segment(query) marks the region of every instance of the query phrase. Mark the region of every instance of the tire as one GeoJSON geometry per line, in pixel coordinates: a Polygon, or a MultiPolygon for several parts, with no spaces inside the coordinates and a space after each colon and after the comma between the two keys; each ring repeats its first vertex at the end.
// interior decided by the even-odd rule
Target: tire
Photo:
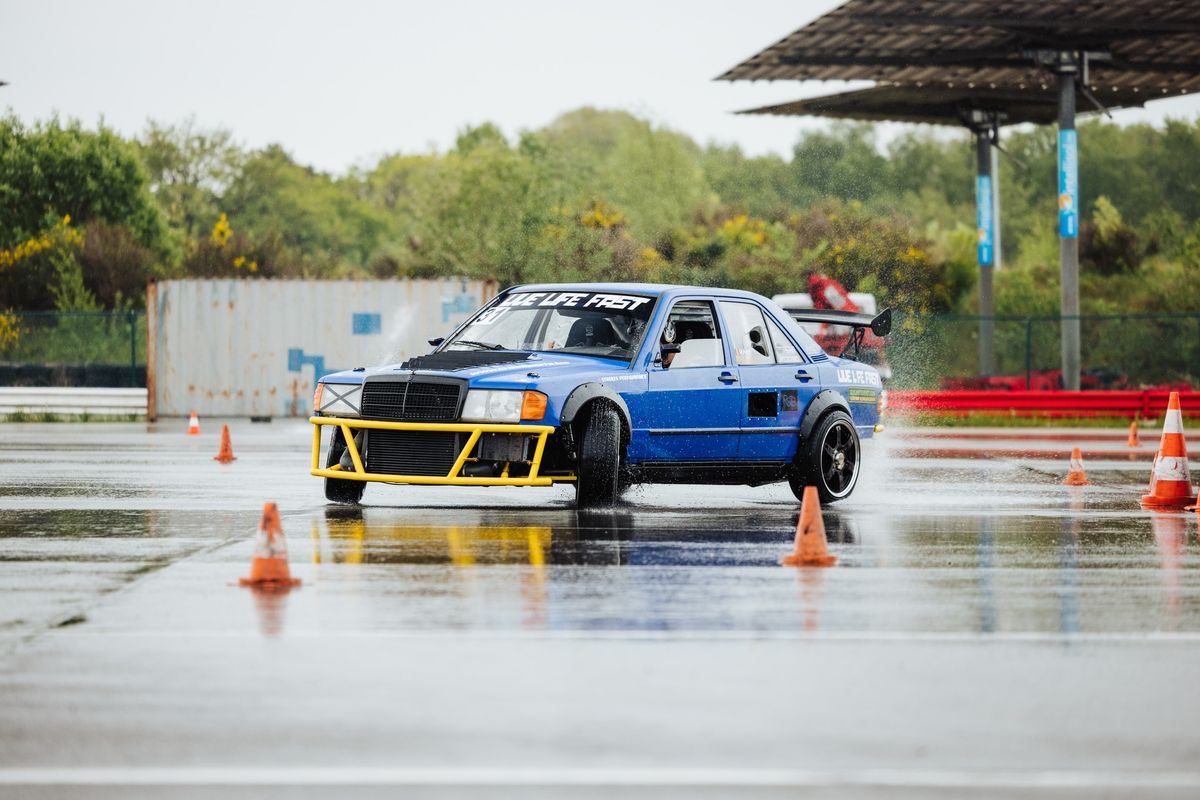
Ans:
{"type": "Polygon", "coordinates": [[[576,483],[577,491],[577,506],[581,508],[594,508],[612,506],[619,495],[620,451],[621,426],[617,411],[607,404],[601,403],[595,406],[588,418],[581,441],[576,483]]]}
{"type": "Polygon", "coordinates": [[[821,418],[808,438],[801,442],[789,481],[791,488],[797,499],[802,499],[804,488],[809,485],[816,486],[822,503],[830,503],[847,498],[855,488],[861,465],[861,444],[851,416],[841,410],[834,410],[821,418]]]}
{"type": "MultiPolygon", "coordinates": [[[[325,478],[325,496],[329,501],[341,504],[355,505],[359,504],[365,490],[365,481],[325,478]]],[[[340,429],[335,428],[333,437],[330,444],[326,461],[326,469],[339,463],[346,449],[346,445],[340,429]]]]}

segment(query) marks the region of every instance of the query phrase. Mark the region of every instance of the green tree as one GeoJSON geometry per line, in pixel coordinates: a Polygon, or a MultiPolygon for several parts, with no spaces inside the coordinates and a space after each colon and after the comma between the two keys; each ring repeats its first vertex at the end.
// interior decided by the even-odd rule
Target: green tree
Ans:
{"type": "Polygon", "coordinates": [[[690,138],[669,129],[659,128],[628,113],[584,108],[561,116],[543,130],[541,136],[550,152],[560,158],[573,160],[579,167],[572,177],[576,184],[576,207],[583,207],[594,200],[604,200],[626,213],[628,229],[636,239],[653,242],[668,237],[675,227],[686,224],[698,210],[712,209],[717,202],[704,176],[700,149],[690,138]]]}
{"type": "Polygon", "coordinates": [[[888,169],[888,160],[876,149],[873,127],[865,124],[836,123],[829,131],[810,132],[801,137],[794,149],[791,170],[798,194],[807,204],[825,198],[866,201],[882,194],[895,194],[896,188],[888,169]]]}
{"type": "Polygon", "coordinates": [[[747,157],[738,146],[723,146],[712,144],[704,150],[701,157],[701,166],[712,190],[722,203],[756,216],[782,218],[796,205],[796,199],[790,185],[786,161],[780,157],[772,155],[756,157],[747,157]]]}
{"type": "Polygon", "coordinates": [[[222,209],[221,198],[240,171],[245,156],[233,142],[231,132],[223,129],[206,130],[197,126],[194,118],[189,118],[179,125],[169,125],[151,121],[137,143],[139,153],[148,173],[150,190],[173,228],[187,238],[194,238],[204,234],[222,209]]]}
{"type": "Polygon", "coordinates": [[[165,247],[165,228],[162,214],[148,191],[147,175],[134,146],[103,125],[94,131],[85,130],[77,120],[64,125],[56,118],[27,127],[11,113],[0,119],[0,247],[37,235],[67,215],[78,225],[97,220],[126,226],[139,245],[161,252],[165,247]]]}
{"type": "MultiPolygon", "coordinates": [[[[281,146],[272,145],[248,154],[219,201],[233,228],[255,241],[273,241],[272,250],[285,254],[292,263],[274,265],[277,274],[323,274],[334,268],[329,264],[337,264],[335,271],[345,274],[364,269],[376,251],[386,239],[389,227],[386,215],[365,198],[366,190],[357,176],[337,178],[296,163],[281,146]]],[[[218,220],[210,218],[204,225],[212,227],[218,220]]]]}

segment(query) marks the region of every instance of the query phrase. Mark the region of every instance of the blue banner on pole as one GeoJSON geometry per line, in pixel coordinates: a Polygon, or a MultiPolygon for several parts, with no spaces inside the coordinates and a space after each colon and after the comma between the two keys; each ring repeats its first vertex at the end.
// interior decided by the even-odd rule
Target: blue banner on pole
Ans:
{"type": "Polygon", "coordinates": [[[977,260],[979,265],[983,266],[993,264],[994,252],[993,242],[994,230],[993,195],[990,175],[978,175],[976,183],[977,229],[977,260]]]}
{"type": "Polygon", "coordinates": [[[1078,162],[1076,129],[1068,129],[1059,131],[1058,157],[1059,173],[1058,196],[1059,220],[1059,233],[1061,237],[1073,238],[1078,236],[1079,223],[1078,218],[1078,162]]]}

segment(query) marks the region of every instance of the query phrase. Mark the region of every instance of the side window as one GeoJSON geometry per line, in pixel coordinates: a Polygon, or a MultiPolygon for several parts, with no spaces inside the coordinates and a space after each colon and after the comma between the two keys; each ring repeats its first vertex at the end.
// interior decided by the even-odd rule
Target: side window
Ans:
{"type": "Polygon", "coordinates": [[[797,348],[772,318],[768,314],[767,318],[767,325],[774,348],[776,362],[782,364],[804,363],[804,359],[797,348]]]}
{"type": "Polygon", "coordinates": [[[730,301],[721,301],[721,308],[729,327],[729,333],[738,365],[772,364],[775,360],[771,340],[767,332],[766,322],[760,309],[755,305],[749,303],[730,301]]]}
{"type": "Polygon", "coordinates": [[[700,367],[723,366],[725,361],[723,347],[713,305],[707,301],[679,301],[673,305],[661,333],[660,344],[676,344],[681,349],[676,353],[663,354],[663,367],[673,369],[700,367]]]}
{"type": "Polygon", "coordinates": [[[575,319],[562,315],[554,315],[548,320],[547,329],[543,338],[546,350],[551,350],[564,347],[575,319]]]}

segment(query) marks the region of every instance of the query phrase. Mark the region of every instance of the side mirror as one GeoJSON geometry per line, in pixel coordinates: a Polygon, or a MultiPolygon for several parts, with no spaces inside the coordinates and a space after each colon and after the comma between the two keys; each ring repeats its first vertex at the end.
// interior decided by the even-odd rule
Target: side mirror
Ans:
{"type": "Polygon", "coordinates": [[[654,359],[653,363],[657,365],[662,365],[664,361],[664,357],[668,355],[677,354],[681,351],[681,346],[677,343],[666,343],[661,345],[659,353],[654,359]]]}
{"type": "Polygon", "coordinates": [[[445,341],[445,337],[438,337],[427,340],[428,344],[434,347],[438,346],[445,341]]]}

